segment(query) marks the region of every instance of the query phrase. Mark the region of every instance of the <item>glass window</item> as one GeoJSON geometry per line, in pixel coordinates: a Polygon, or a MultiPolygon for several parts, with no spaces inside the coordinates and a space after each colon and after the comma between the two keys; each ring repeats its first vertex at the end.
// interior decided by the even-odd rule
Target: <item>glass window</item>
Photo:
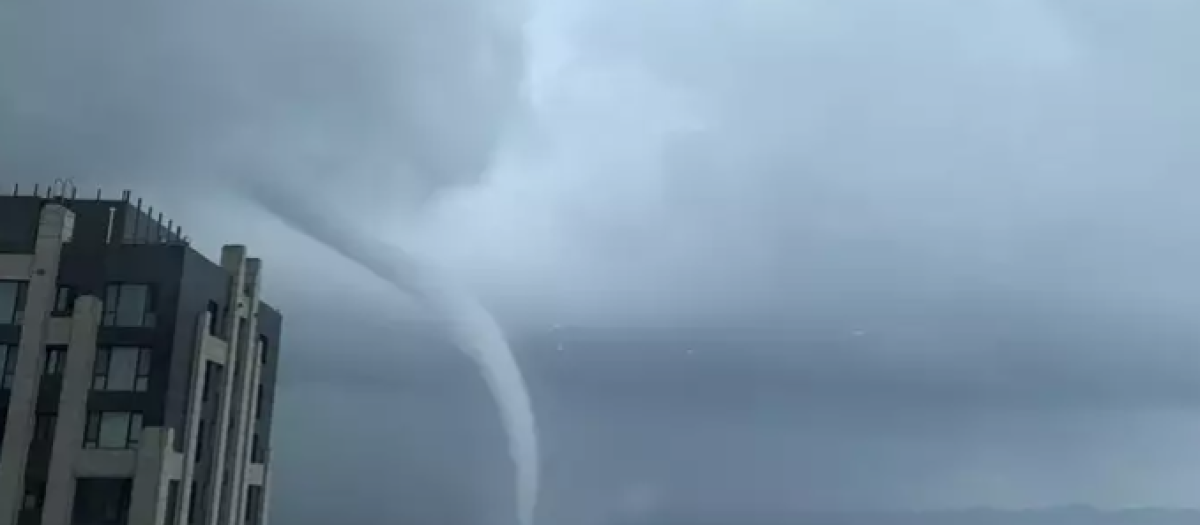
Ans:
{"type": "Polygon", "coordinates": [[[44,502],[45,494],[45,488],[44,484],[38,483],[28,483],[25,489],[25,496],[23,500],[23,509],[31,511],[41,509],[44,502]]]}
{"type": "Polygon", "coordinates": [[[11,389],[14,377],[18,354],[18,347],[14,345],[0,345],[0,372],[0,389],[11,389]]]}
{"type": "Polygon", "coordinates": [[[143,284],[111,284],[106,287],[103,320],[104,326],[143,327],[153,327],[155,323],[153,296],[150,286],[143,284]]]}
{"type": "Polygon", "coordinates": [[[149,381],[151,352],[149,348],[129,347],[104,347],[97,350],[93,376],[93,389],[104,391],[130,391],[143,392],[147,390],[149,381]]]}
{"type": "Polygon", "coordinates": [[[23,281],[0,281],[0,324],[21,324],[23,317],[27,282],[23,281]]]}
{"type": "Polygon", "coordinates": [[[264,384],[260,382],[257,386],[257,390],[255,398],[255,420],[261,420],[263,415],[264,397],[264,384]]]}
{"type": "Polygon", "coordinates": [[[263,450],[261,446],[260,435],[256,430],[253,435],[251,449],[251,463],[263,463],[263,450]]]}
{"type": "Polygon", "coordinates": [[[208,334],[215,336],[220,336],[219,329],[221,321],[221,317],[220,308],[216,302],[210,300],[207,307],[207,311],[209,315],[208,324],[208,334]]]}
{"type": "Polygon", "coordinates": [[[85,433],[84,448],[117,449],[136,448],[139,444],[142,427],[142,414],[138,412],[91,412],[89,416],[85,433]]]}
{"type": "Polygon", "coordinates": [[[198,422],[194,461],[199,462],[203,456],[204,446],[207,437],[206,434],[206,425],[204,420],[200,419],[198,422]]]}
{"type": "Polygon", "coordinates": [[[34,435],[34,440],[35,444],[39,443],[48,444],[52,442],[56,426],[57,416],[55,413],[38,413],[35,420],[34,435]]]}
{"type": "Polygon", "coordinates": [[[57,316],[70,316],[73,311],[73,307],[76,294],[74,287],[64,285],[60,285],[57,289],[53,308],[52,315],[57,316]]]}
{"type": "Polygon", "coordinates": [[[65,366],[66,354],[67,347],[61,346],[51,346],[46,348],[45,364],[44,369],[44,375],[49,376],[57,376],[62,374],[65,366]]]}
{"type": "Polygon", "coordinates": [[[259,350],[261,363],[265,365],[268,361],[269,341],[268,337],[264,335],[258,335],[260,349],[259,350]]]}

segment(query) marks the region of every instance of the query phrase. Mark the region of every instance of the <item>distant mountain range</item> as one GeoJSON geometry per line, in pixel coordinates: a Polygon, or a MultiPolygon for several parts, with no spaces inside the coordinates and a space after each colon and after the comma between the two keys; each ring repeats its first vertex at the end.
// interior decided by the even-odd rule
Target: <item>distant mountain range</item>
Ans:
{"type": "Polygon", "coordinates": [[[1103,510],[1082,506],[1029,510],[1008,510],[978,509],[947,511],[904,511],[890,512],[874,511],[850,512],[752,513],[676,513],[668,516],[646,517],[619,523],[619,525],[1200,525],[1200,510],[1166,509],[1151,508],[1120,510],[1103,510]]]}

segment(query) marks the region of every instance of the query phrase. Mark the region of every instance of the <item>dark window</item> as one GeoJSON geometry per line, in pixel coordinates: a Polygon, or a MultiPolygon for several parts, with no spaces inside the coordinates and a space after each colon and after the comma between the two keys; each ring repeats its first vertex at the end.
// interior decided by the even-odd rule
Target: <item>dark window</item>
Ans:
{"type": "Polygon", "coordinates": [[[0,345],[0,365],[2,365],[0,377],[0,389],[11,389],[16,367],[18,355],[18,347],[15,345],[0,345]]]}
{"type": "Polygon", "coordinates": [[[136,347],[102,347],[97,350],[94,366],[92,389],[102,391],[130,391],[143,392],[148,389],[151,355],[151,349],[136,347]]]}
{"type": "Polygon", "coordinates": [[[22,324],[24,311],[27,287],[28,283],[25,281],[17,281],[9,280],[7,281],[0,281],[0,324],[22,324]]]}
{"type": "Polygon", "coordinates": [[[168,486],[168,490],[167,494],[165,524],[175,524],[178,513],[180,482],[179,480],[170,480],[168,486]]]}
{"type": "Polygon", "coordinates": [[[27,483],[25,489],[25,494],[22,506],[24,510],[29,511],[42,509],[45,497],[45,483],[27,483]]]}
{"type": "Polygon", "coordinates": [[[256,430],[252,438],[251,459],[251,463],[263,463],[264,450],[261,446],[260,435],[256,430]]]}
{"type": "Polygon", "coordinates": [[[59,285],[56,292],[54,305],[52,311],[52,315],[62,317],[70,316],[73,312],[73,307],[76,296],[76,291],[74,287],[63,285],[59,285]]]}
{"type": "Polygon", "coordinates": [[[136,448],[139,444],[142,427],[142,414],[138,412],[91,412],[88,416],[87,425],[85,429],[84,448],[113,449],[121,449],[136,448]]]}
{"type": "Polygon", "coordinates": [[[137,284],[119,283],[107,285],[105,293],[104,310],[102,324],[106,326],[139,327],[154,327],[156,322],[153,288],[145,284],[137,284]]]}
{"type": "Polygon", "coordinates": [[[206,426],[205,421],[202,419],[198,421],[198,425],[195,450],[195,461],[199,463],[203,455],[206,438],[206,426]]]}
{"type": "Polygon", "coordinates": [[[207,328],[210,335],[216,336],[220,336],[219,329],[221,320],[220,313],[220,306],[214,301],[208,301],[207,311],[209,315],[207,328]]]}
{"type": "Polygon", "coordinates": [[[34,435],[33,439],[35,444],[41,443],[50,444],[53,440],[56,426],[57,416],[55,413],[38,413],[35,420],[34,435]]]}
{"type": "Polygon", "coordinates": [[[221,365],[209,361],[205,361],[205,368],[204,383],[202,389],[202,402],[206,403],[209,401],[216,384],[218,384],[219,379],[218,375],[222,373],[223,369],[221,365]]]}
{"type": "Polygon", "coordinates": [[[46,348],[44,368],[44,375],[49,376],[60,376],[63,372],[65,368],[67,346],[50,346],[46,348]]]}
{"type": "Polygon", "coordinates": [[[255,398],[255,420],[261,420],[263,415],[264,399],[264,392],[265,394],[264,384],[260,382],[257,387],[257,390],[255,398]]]}
{"type": "Polygon", "coordinates": [[[127,478],[78,478],[76,482],[74,511],[71,523],[94,525],[123,525],[127,523],[132,490],[132,480],[127,478]]]}
{"type": "Polygon", "coordinates": [[[191,484],[191,488],[189,498],[188,519],[188,523],[192,524],[196,523],[198,515],[198,507],[197,503],[199,495],[199,487],[197,482],[193,480],[191,484]]]}
{"type": "Polygon", "coordinates": [[[247,485],[245,521],[246,525],[260,525],[263,509],[263,487],[260,485],[247,485]]]}

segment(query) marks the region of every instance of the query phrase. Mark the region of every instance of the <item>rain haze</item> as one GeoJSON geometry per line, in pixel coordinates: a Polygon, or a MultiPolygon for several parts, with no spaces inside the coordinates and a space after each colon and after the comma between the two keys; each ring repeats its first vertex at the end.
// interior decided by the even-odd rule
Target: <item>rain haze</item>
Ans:
{"type": "Polygon", "coordinates": [[[513,521],[512,469],[496,408],[473,366],[452,347],[441,320],[342,255],[293,229],[250,195],[277,192],[279,202],[408,253],[474,293],[501,322],[528,382],[542,442],[540,525],[654,523],[655,516],[857,510],[1024,509],[1080,504],[1104,508],[1200,508],[1200,215],[1200,53],[1200,3],[1187,0],[728,0],[344,0],[53,2],[0,5],[0,182],[29,184],[70,177],[83,191],[132,189],[168,212],[209,256],[223,243],[244,243],[266,260],[266,296],[286,315],[271,514],[276,523],[508,523],[513,521]]]}

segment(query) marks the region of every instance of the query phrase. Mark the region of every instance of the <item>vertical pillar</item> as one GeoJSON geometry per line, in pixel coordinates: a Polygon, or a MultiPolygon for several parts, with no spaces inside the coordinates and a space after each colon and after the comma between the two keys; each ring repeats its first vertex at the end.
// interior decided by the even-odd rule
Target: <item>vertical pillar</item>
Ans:
{"type": "Polygon", "coordinates": [[[208,311],[200,315],[195,328],[195,336],[192,348],[194,365],[192,371],[185,421],[184,454],[178,500],[178,510],[175,525],[186,525],[188,516],[191,511],[192,487],[195,476],[196,463],[195,458],[199,440],[198,429],[203,403],[203,387],[207,377],[207,360],[204,347],[211,315],[208,311]]]}
{"type": "Polygon", "coordinates": [[[16,366],[11,390],[3,445],[0,449],[0,512],[0,525],[15,525],[24,497],[24,482],[27,458],[34,422],[37,395],[40,387],[48,314],[52,308],[56,292],[59,262],[63,242],[70,239],[73,227],[74,214],[64,207],[56,204],[45,204],[41,210],[32,268],[28,287],[16,366]]]}
{"type": "Polygon", "coordinates": [[[236,245],[225,245],[222,251],[221,264],[231,276],[229,299],[231,303],[225,325],[226,329],[226,339],[229,345],[217,417],[215,423],[216,441],[215,439],[213,471],[208,497],[207,521],[208,525],[220,525],[219,520],[222,514],[222,494],[228,482],[226,478],[226,464],[227,446],[233,406],[232,392],[240,365],[237,344],[242,328],[241,324],[248,311],[247,300],[244,293],[246,261],[246,247],[236,245]]]}
{"type": "Polygon", "coordinates": [[[165,427],[147,427],[143,429],[137,455],[137,462],[133,481],[128,524],[160,525],[165,516],[168,481],[166,463],[173,448],[174,435],[172,429],[165,427]]]}
{"type": "Polygon", "coordinates": [[[81,449],[87,418],[87,402],[92,382],[93,367],[96,351],[97,333],[103,307],[100,299],[92,296],[82,296],[75,301],[74,306],[69,344],[63,376],[46,491],[46,497],[42,515],[42,525],[70,525],[75,491],[75,478],[73,470],[76,457],[81,449]]]}
{"type": "Polygon", "coordinates": [[[247,310],[245,324],[231,343],[230,353],[237,353],[239,362],[234,389],[232,393],[234,406],[231,411],[232,442],[228,444],[229,450],[228,458],[221,458],[225,465],[225,475],[228,479],[222,500],[226,503],[221,508],[220,525],[237,525],[243,518],[242,508],[245,491],[245,477],[247,466],[246,446],[249,440],[252,411],[254,407],[251,402],[257,389],[254,381],[260,360],[257,354],[257,320],[259,304],[259,279],[261,268],[261,260],[252,258],[246,261],[245,284],[243,289],[247,310]]]}
{"type": "Polygon", "coordinates": [[[263,478],[263,488],[261,492],[261,497],[258,521],[256,525],[269,525],[269,520],[271,497],[271,477],[269,444],[264,444],[268,451],[265,455],[263,478]]]}

